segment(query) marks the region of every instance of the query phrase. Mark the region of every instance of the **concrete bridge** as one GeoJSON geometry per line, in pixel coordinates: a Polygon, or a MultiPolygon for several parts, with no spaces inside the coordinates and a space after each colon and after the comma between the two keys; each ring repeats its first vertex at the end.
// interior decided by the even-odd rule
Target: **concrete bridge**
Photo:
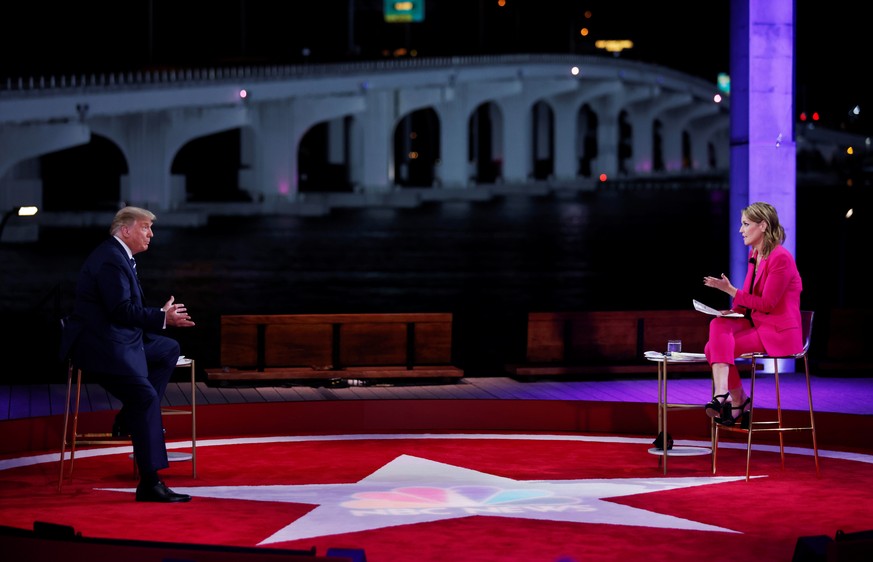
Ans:
{"type": "MultiPolygon", "coordinates": [[[[414,205],[424,199],[477,198],[499,187],[534,191],[543,185],[592,189],[599,181],[726,178],[729,168],[729,98],[720,97],[715,84],[663,67],[615,58],[571,55],[512,55],[366,62],[318,65],[171,70],[103,75],[26,78],[0,83],[0,208],[42,203],[45,193],[40,158],[76,147],[100,145],[108,158],[123,162],[112,198],[115,207],[122,202],[180,215],[218,208],[230,213],[322,213],[336,205],[371,204],[414,205]],[[218,154],[210,159],[208,139],[231,133],[236,157],[233,182],[244,198],[223,205],[202,188],[194,198],[190,179],[198,170],[178,171],[180,151],[201,145],[208,155],[194,167],[228,166],[218,154]]],[[[806,144],[826,155],[857,139],[805,130],[806,144]]],[[[89,185],[68,185],[57,188],[88,198],[89,185]]]]}
{"type": "Polygon", "coordinates": [[[490,184],[528,184],[539,181],[591,185],[603,175],[607,178],[684,173],[708,173],[728,170],[729,102],[715,100],[717,85],[662,67],[614,58],[562,55],[518,55],[368,62],[304,66],[211,69],[9,80],[0,89],[0,196],[5,206],[39,202],[42,184],[36,162],[41,156],[93,142],[95,137],[106,138],[126,162],[118,200],[162,211],[180,209],[187,203],[186,178],[173,173],[174,162],[183,148],[215,134],[237,130],[239,139],[238,186],[267,211],[307,199],[307,192],[323,190],[310,176],[334,179],[329,198],[380,197],[406,187],[460,194],[490,184]]]}

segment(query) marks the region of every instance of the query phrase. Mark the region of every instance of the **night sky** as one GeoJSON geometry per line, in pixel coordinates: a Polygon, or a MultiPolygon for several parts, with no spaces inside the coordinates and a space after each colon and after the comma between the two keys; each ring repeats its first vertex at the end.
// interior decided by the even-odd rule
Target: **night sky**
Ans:
{"type": "MultiPolygon", "coordinates": [[[[730,50],[729,28],[730,0],[676,0],[668,2],[621,2],[614,0],[508,0],[502,9],[496,0],[426,0],[425,20],[421,23],[385,23],[382,0],[222,0],[202,1],[146,0],[53,3],[39,1],[8,3],[3,6],[4,33],[0,35],[0,78],[163,68],[248,64],[297,64],[386,58],[402,48],[421,57],[510,53],[596,53],[593,43],[599,39],[632,39],[635,47],[619,56],[664,65],[714,82],[719,72],[729,72],[730,50]],[[585,39],[577,31],[586,24],[592,33],[585,39]],[[590,9],[593,18],[585,19],[585,11],[590,9]]],[[[823,125],[857,131],[872,129],[862,120],[849,118],[849,110],[856,104],[873,107],[873,97],[864,84],[866,18],[852,11],[859,3],[796,0],[796,111],[820,111],[823,125]]]]}

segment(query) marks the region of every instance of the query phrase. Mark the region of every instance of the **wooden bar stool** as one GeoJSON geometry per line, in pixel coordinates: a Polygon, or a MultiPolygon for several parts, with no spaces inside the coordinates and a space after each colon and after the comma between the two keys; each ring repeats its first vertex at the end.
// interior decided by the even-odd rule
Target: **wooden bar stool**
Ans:
{"type": "MultiPolygon", "coordinates": [[[[59,458],[59,468],[58,491],[61,491],[65,479],[72,479],[76,448],[80,445],[132,445],[130,437],[114,437],[111,432],[99,433],[80,433],[78,427],[82,387],[83,371],[68,359],[67,372],[66,400],[59,458]],[[65,471],[66,457],[69,446],[69,468],[65,471]],[[76,381],[73,387],[74,372],[76,381]]],[[[181,355],[175,367],[190,369],[191,392],[189,405],[183,406],[162,406],[162,415],[191,415],[191,453],[168,452],[169,461],[192,461],[192,478],[196,478],[196,373],[194,360],[181,355]]],[[[134,475],[138,471],[134,460],[134,475]]]]}
{"type": "Polygon", "coordinates": [[[746,482],[750,477],[750,464],[753,435],[762,432],[778,433],[779,445],[782,466],[783,470],[785,464],[784,443],[784,433],[788,432],[809,431],[811,434],[815,464],[816,475],[820,477],[820,469],[815,427],[811,383],[809,371],[808,354],[810,348],[812,323],[814,315],[813,311],[801,311],[804,347],[799,354],[787,356],[770,356],[763,352],[744,354],[741,358],[751,360],[751,380],[750,387],[751,409],[749,415],[749,428],[744,428],[739,425],[729,426],[714,424],[712,432],[712,473],[716,475],[719,435],[720,431],[746,434],[746,482]],[[803,360],[809,413],[808,419],[796,425],[785,425],[781,403],[778,363],[780,359],[803,360]],[[776,408],[776,418],[768,420],[755,420],[755,388],[757,368],[757,361],[773,360],[776,408]]]}

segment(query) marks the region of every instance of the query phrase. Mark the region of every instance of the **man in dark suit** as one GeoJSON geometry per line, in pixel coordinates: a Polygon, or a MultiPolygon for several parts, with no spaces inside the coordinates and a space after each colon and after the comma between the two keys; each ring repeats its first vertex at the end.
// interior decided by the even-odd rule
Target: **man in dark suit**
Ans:
{"type": "Polygon", "coordinates": [[[61,341],[61,356],[72,358],[76,365],[92,376],[110,393],[121,401],[122,406],[113,429],[114,434],[130,434],[140,478],[135,500],[149,502],[187,502],[192,498],[188,495],[175,493],[159,478],[158,471],[169,466],[161,416],[161,401],[180,354],[180,347],[177,341],[162,334],[167,327],[194,327],[185,305],[175,302],[172,295],[162,308],[145,306],[133,256],[148,249],[155,215],[146,209],[127,206],[118,211],[110,228],[111,237],[98,245],[87,258],[78,276],[73,314],[65,323],[61,341]]]}

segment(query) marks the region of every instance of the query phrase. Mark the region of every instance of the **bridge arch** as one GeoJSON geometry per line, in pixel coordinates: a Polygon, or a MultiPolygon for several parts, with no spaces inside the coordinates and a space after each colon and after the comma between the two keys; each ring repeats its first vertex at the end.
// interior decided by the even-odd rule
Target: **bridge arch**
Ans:
{"type": "MultiPolygon", "coordinates": [[[[27,137],[26,150],[0,152],[0,173],[28,158],[40,158],[62,148],[46,134],[20,135],[22,129],[35,132],[59,125],[74,125],[113,139],[127,159],[128,177],[122,181],[121,199],[160,210],[177,209],[200,197],[202,189],[185,187],[186,176],[206,174],[200,170],[179,174],[178,153],[190,153],[193,140],[232,136],[238,147],[236,178],[239,189],[269,212],[322,191],[368,194],[393,192],[396,187],[438,187],[446,194],[497,182],[529,185],[531,181],[579,185],[592,182],[603,172],[609,177],[672,173],[689,166],[692,171],[713,162],[726,172],[727,159],[712,158],[709,143],[725,143],[729,126],[727,104],[713,104],[715,85],[662,67],[618,59],[573,55],[514,55],[367,63],[162,74],[66,86],[65,82],[39,81],[17,91],[0,91],[0,142],[27,137]],[[429,131],[416,140],[426,148],[407,152],[409,140],[395,133],[418,118],[429,131]],[[653,169],[653,145],[657,144],[664,164],[653,169]],[[319,191],[315,184],[323,179],[337,187],[319,191]],[[660,138],[656,143],[652,130],[657,119],[660,138]]],[[[18,176],[0,175],[0,190],[14,190],[18,176]]],[[[82,139],[70,136],[70,144],[82,139]]]]}

